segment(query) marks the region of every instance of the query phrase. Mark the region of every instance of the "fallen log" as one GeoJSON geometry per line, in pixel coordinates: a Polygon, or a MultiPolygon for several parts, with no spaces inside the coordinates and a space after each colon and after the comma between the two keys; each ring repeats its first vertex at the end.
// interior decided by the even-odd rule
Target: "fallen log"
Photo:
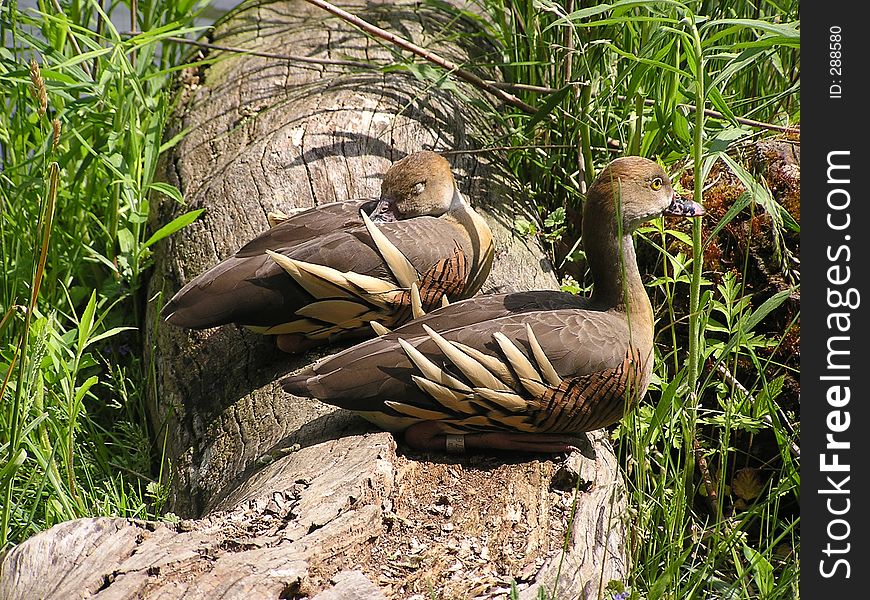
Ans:
{"type": "MultiPolygon", "coordinates": [[[[187,210],[205,208],[202,218],[158,245],[150,284],[145,351],[155,373],[149,410],[172,467],[170,508],[182,521],[148,522],[106,518],[70,521],[35,536],[3,557],[0,598],[24,598],[362,598],[506,598],[515,584],[523,599],[537,598],[541,587],[555,598],[602,598],[609,580],[626,580],[625,491],[611,447],[602,431],[588,436],[588,444],[572,457],[510,456],[443,456],[415,453],[348,412],[284,393],[276,381],[338,346],[294,358],[277,351],[273,341],[234,326],[191,332],[162,325],[158,316],[160,301],[267,227],[267,212],[377,194],[381,176],[391,162],[415,150],[474,151],[448,154],[460,188],[492,226],[496,245],[495,268],[482,292],[558,288],[542,248],[512,231],[516,216],[534,219],[519,187],[492,153],[477,152],[493,132],[466,98],[492,101],[473,87],[459,83],[460,95],[414,77],[406,71],[367,69],[353,63],[392,62],[390,50],[343,22],[302,1],[245,5],[213,32],[212,45],[256,50],[256,55],[209,50],[213,64],[186,72],[172,132],[188,131],[162,162],[166,179],[184,192],[186,207],[165,200],[153,210],[154,228],[187,210]],[[284,52],[310,59],[305,62],[274,58],[284,52]]],[[[474,48],[438,41],[448,17],[428,5],[350,2],[342,5],[355,14],[462,63],[473,63],[474,48]]]]}

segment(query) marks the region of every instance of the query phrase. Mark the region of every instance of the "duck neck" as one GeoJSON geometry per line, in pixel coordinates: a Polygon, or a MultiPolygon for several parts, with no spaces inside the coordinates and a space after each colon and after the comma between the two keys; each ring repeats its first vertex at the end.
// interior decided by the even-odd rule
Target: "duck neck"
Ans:
{"type": "Polygon", "coordinates": [[[645,319],[652,320],[652,308],[638,269],[633,239],[630,233],[618,230],[610,209],[607,215],[594,215],[594,209],[586,212],[583,222],[583,239],[589,267],[592,274],[594,287],[591,301],[605,310],[613,309],[639,316],[645,319]]]}
{"type": "Polygon", "coordinates": [[[448,214],[458,222],[467,232],[475,261],[471,266],[468,278],[468,296],[472,295],[481,288],[490,271],[494,256],[493,242],[490,228],[479,214],[474,211],[457,190],[455,190],[453,200],[448,214]]]}

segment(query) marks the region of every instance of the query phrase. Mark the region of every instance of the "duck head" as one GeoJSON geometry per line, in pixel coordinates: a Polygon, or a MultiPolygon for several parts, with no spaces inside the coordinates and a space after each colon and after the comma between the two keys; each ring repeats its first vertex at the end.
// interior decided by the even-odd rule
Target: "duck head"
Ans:
{"type": "Polygon", "coordinates": [[[382,183],[380,200],[370,216],[373,221],[382,222],[400,220],[420,216],[440,216],[464,202],[456,187],[449,163],[439,154],[429,151],[421,151],[409,155],[393,164],[387,172],[382,183]]]}
{"type": "Polygon", "coordinates": [[[593,183],[589,191],[586,209],[592,212],[607,212],[611,214],[622,213],[622,229],[623,233],[630,233],[644,222],[664,214],[688,217],[696,217],[704,214],[704,208],[690,199],[679,196],[673,189],[670,178],[658,164],[648,159],[636,156],[629,156],[614,160],[606,166],[593,183]]]}

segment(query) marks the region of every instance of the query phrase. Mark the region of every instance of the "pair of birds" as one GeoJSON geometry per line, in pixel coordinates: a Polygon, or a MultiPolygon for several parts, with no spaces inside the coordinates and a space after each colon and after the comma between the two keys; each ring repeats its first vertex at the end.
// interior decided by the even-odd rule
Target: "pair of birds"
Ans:
{"type": "Polygon", "coordinates": [[[281,381],[285,391],[350,409],[384,429],[403,433],[407,444],[419,449],[459,452],[467,449],[560,452],[573,450],[578,434],[616,423],[645,394],[653,368],[653,311],[637,266],[631,234],[641,223],[664,214],[691,217],[703,215],[703,207],[676,194],[666,173],[652,160],[631,156],[613,160],[595,179],[584,203],[582,238],[593,280],[593,294],[587,298],[549,290],[475,296],[485,281],[494,260],[491,231],[458,191],[448,161],[434,152],[416,152],[393,164],[383,179],[380,199],[334,203],[271,218],[272,227],[224,261],[185,285],[163,308],[166,321],[185,328],[205,328],[233,322],[276,336],[280,349],[294,353],[316,344],[377,333],[375,337],[324,359],[281,381]]]}

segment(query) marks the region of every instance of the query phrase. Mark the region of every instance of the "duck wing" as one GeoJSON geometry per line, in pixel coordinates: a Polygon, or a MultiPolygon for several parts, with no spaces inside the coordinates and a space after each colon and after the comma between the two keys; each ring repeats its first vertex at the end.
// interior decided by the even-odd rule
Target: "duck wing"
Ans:
{"type": "Polygon", "coordinates": [[[324,235],[338,231],[358,228],[364,225],[359,215],[360,209],[368,213],[378,204],[378,199],[361,199],[329,203],[311,208],[296,211],[243,246],[234,256],[241,258],[262,255],[268,249],[274,250],[280,248],[288,249],[324,235]]]}
{"type": "MultiPolygon", "coordinates": [[[[313,226],[306,225],[301,213],[261,235],[232,256],[190,281],[164,306],[163,313],[167,321],[179,326],[199,329],[233,322],[262,329],[264,333],[309,333],[317,330],[324,337],[340,332],[335,329],[368,329],[367,321],[378,320],[392,326],[411,317],[410,292],[396,280],[390,266],[364,225],[347,226],[303,240],[299,238],[303,231],[311,232],[313,226]]],[[[433,217],[419,217],[409,220],[379,224],[378,228],[420,276],[420,289],[426,310],[439,306],[443,295],[458,297],[466,281],[469,248],[462,230],[449,221],[433,217]]],[[[348,214],[344,207],[339,214],[348,214]]]]}
{"type": "MultiPolygon", "coordinates": [[[[575,432],[591,430],[617,421],[645,390],[652,348],[636,348],[624,314],[581,307],[584,301],[568,294],[544,292],[513,294],[471,299],[440,309],[385,336],[358,345],[320,362],[282,381],[285,390],[359,412],[383,427],[396,430],[424,420],[437,421],[456,433],[502,430],[536,432],[575,432]],[[549,306],[546,310],[533,309],[536,299],[549,306]],[[430,325],[445,325],[439,331],[430,325]]],[[[647,331],[638,338],[649,338],[647,331]]]]}

